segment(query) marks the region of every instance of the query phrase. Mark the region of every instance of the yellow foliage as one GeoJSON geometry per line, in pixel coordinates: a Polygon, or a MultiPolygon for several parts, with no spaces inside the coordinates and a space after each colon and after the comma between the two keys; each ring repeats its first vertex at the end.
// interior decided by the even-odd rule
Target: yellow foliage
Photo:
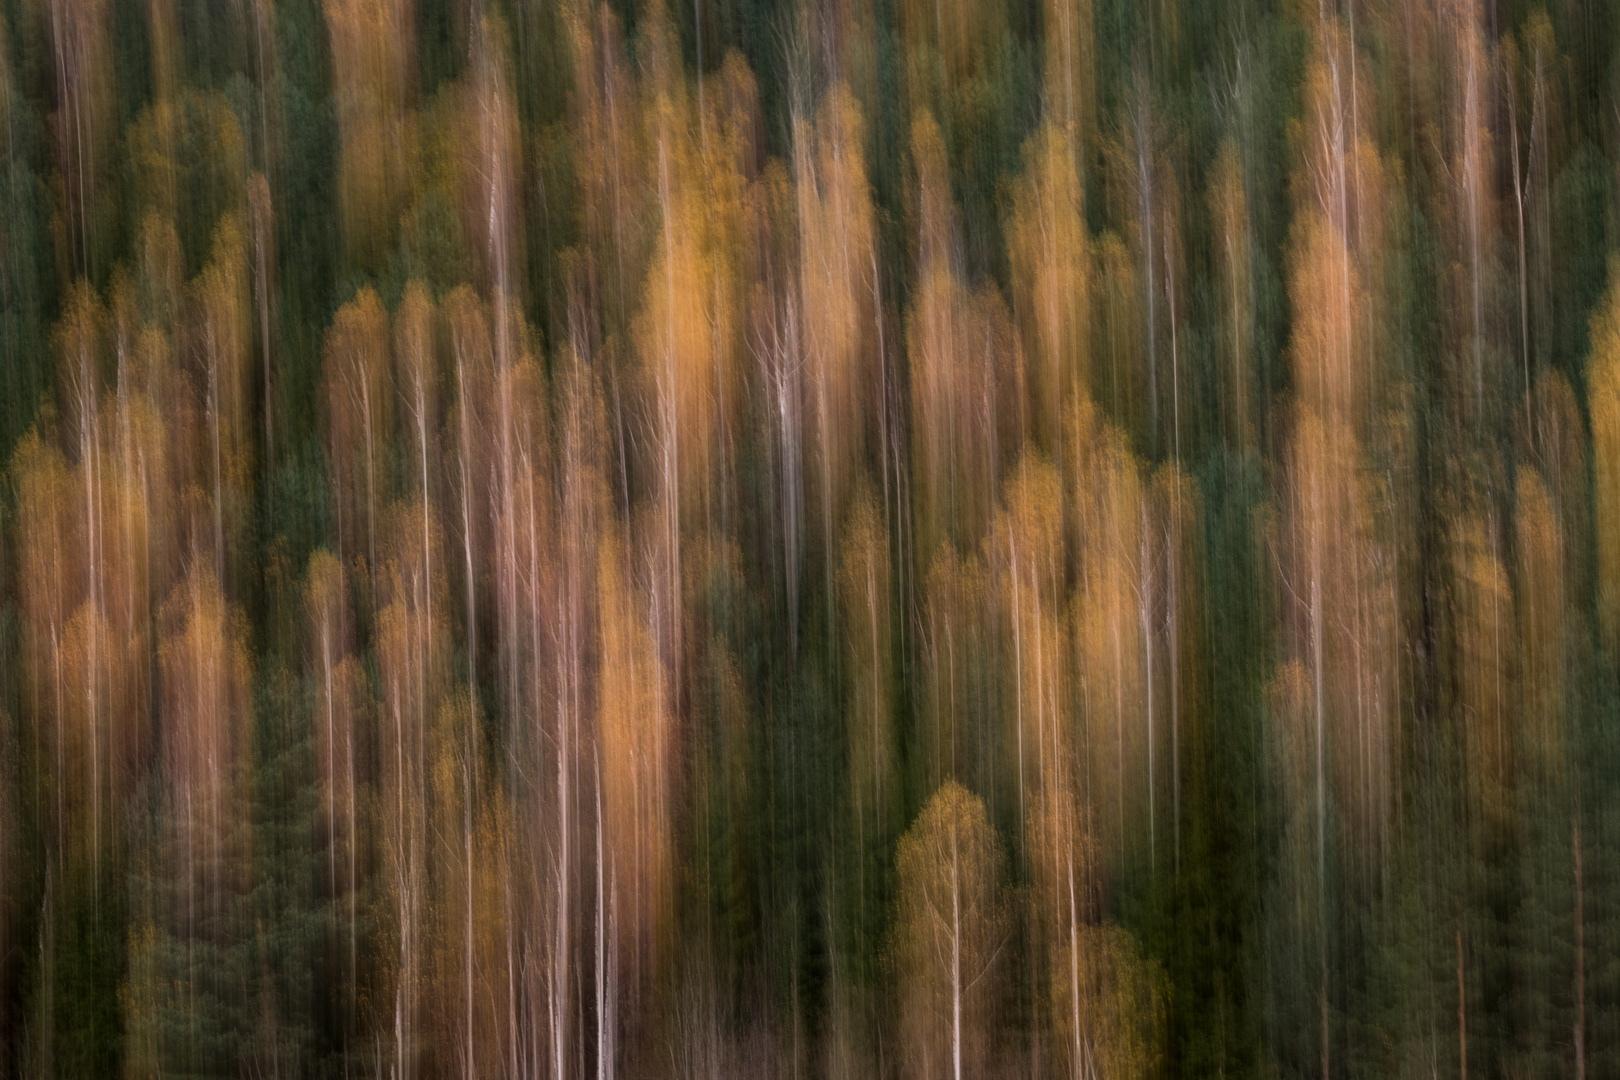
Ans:
{"type": "Polygon", "coordinates": [[[1597,560],[1597,604],[1602,638],[1612,657],[1620,657],[1620,260],[1610,263],[1608,288],[1596,307],[1591,320],[1591,354],[1586,368],[1592,432],[1594,510],[1597,560]]]}
{"type": "MultiPolygon", "coordinates": [[[[1531,397],[1527,427],[1521,428],[1520,445],[1544,478],[1567,537],[1585,537],[1592,528],[1591,479],[1588,458],[1590,445],[1582,410],[1568,379],[1559,370],[1546,370],[1537,378],[1531,397]]],[[[1564,559],[1565,596],[1580,596],[1590,593],[1590,563],[1583,557],[1564,559]]]]}
{"type": "Polygon", "coordinates": [[[992,0],[937,0],[933,4],[920,0],[904,0],[900,5],[900,26],[908,62],[913,67],[911,92],[914,100],[926,100],[927,91],[939,77],[949,88],[983,76],[1007,27],[1007,7],[992,0]]]}
{"type": "Polygon", "coordinates": [[[245,616],[227,605],[212,571],[195,566],[185,580],[177,585],[164,605],[158,656],[163,683],[163,756],[169,816],[178,843],[191,853],[186,873],[196,873],[195,883],[212,882],[211,896],[218,900],[221,875],[247,873],[245,861],[234,858],[230,845],[241,843],[239,827],[247,810],[247,770],[250,764],[251,671],[245,616]]]}
{"type": "Polygon", "coordinates": [[[1389,519],[1376,511],[1387,504],[1379,476],[1362,467],[1352,419],[1325,420],[1307,406],[1297,412],[1288,450],[1284,526],[1279,540],[1278,567],[1284,603],[1281,615],[1285,656],[1305,665],[1312,683],[1311,725],[1323,742],[1325,782],[1332,786],[1335,817],[1354,842],[1344,845],[1345,857],[1371,872],[1386,836],[1398,744],[1396,737],[1399,633],[1389,519]]]}
{"type": "Polygon", "coordinates": [[[862,417],[876,380],[870,339],[875,329],[874,278],[877,268],[874,241],[874,213],[863,159],[864,127],[859,105],[841,82],[828,93],[814,127],[802,120],[795,125],[794,180],[799,238],[799,284],[803,307],[803,347],[822,474],[824,514],[840,506],[851,462],[861,460],[865,431],[862,417]]]}
{"type": "Polygon", "coordinates": [[[19,529],[17,535],[17,575],[24,640],[22,682],[31,699],[29,711],[43,728],[62,714],[64,686],[57,655],[69,614],[77,604],[82,588],[81,571],[73,556],[83,549],[71,486],[72,474],[61,451],[41,437],[37,428],[31,429],[18,444],[7,471],[16,494],[19,529]]]}
{"type": "Polygon", "coordinates": [[[162,331],[171,333],[178,327],[184,267],[178,234],[170,218],[162,217],[154,210],[149,210],[143,215],[136,243],[137,295],[143,317],[162,331]]]}
{"type": "Polygon", "coordinates": [[[1028,448],[1007,482],[1003,506],[998,511],[984,540],[986,563],[996,569],[998,593],[1005,607],[1001,651],[1012,685],[1013,706],[1004,719],[1013,726],[1004,741],[1014,752],[1021,817],[1031,813],[1026,806],[1052,795],[1056,769],[1069,755],[1066,671],[1070,649],[1063,593],[1068,559],[1064,546],[1060,478],[1052,466],[1028,448]]]}
{"type": "Polygon", "coordinates": [[[413,478],[409,485],[430,505],[433,500],[438,453],[440,374],[435,345],[438,313],[429,292],[422,283],[413,279],[407,285],[394,321],[395,382],[398,387],[401,407],[401,422],[407,436],[406,472],[413,478]]]}
{"type": "Polygon", "coordinates": [[[324,0],[323,7],[330,39],[340,148],[338,172],[339,203],[350,253],[364,265],[376,265],[384,255],[406,191],[407,165],[411,159],[411,110],[416,68],[414,34],[416,21],[410,0],[324,0]]]}
{"type": "Polygon", "coordinates": [[[715,452],[728,452],[724,427],[731,419],[738,387],[745,288],[742,271],[746,186],[756,162],[751,140],[757,119],[757,92],[745,67],[733,57],[722,70],[718,88],[706,99],[707,115],[695,116],[683,84],[655,81],[645,123],[662,222],[632,332],[641,367],[643,408],[652,429],[645,466],[657,492],[674,579],[678,579],[679,548],[683,532],[714,514],[724,477],[715,474],[715,452]]]}
{"type": "MultiPolygon", "coordinates": [[[[136,206],[143,216],[154,215],[162,221],[196,222],[205,228],[217,217],[246,210],[247,157],[240,125],[228,99],[221,91],[203,92],[188,88],[176,97],[161,96],[141,111],[125,135],[136,206]]],[[[199,248],[203,237],[187,230],[192,266],[203,254],[199,248]]]]}
{"type": "Polygon", "coordinates": [[[389,358],[388,316],[375,292],[367,286],[338,310],[324,338],[323,411],[336,496],[335,514],[339,553],[345,562],[363,556],[372,576],[380,570],[377,547],[379,502],[384,498],[392,448],[394,395],[389,358]]]}
{"type": "Polygon", "coordinates": [[[932,797],[897,846],[896,920],[892,948],[901,990],[900,1011],[906,1075],[922,1078],[944,1075],[981,1076],[992,1057],[997,979],[1008,919],[1000,893],[1001,854],[981,800],[954,781],[947,781],[932,797]]]}
{"type": "Polygon", "coordinates": [[[978,544],[987,526],[1004,455],[1021,443],[1023,388],[1007,384],[1023,372],[1022,354],[1006,308],[993,285],[970,293],[950,267],[950,259],[925,259],[919,264],[919,279],[908,321],[906,341],[911,370],[912,433],[919,550],[931,550],[944,539],[965,547],[978,544]]]}
{"type": "Polygon", "coordinates": [[[1164,1059],[1169,991],[1168,977],[1156,960],[1146,956],[1129,931],[1111,923],[1090,927],[1081,940],[1082,1031],[1079,1039],[1083,1055],[1100,1076],[1145,1080],[1161,1075],[1164,1059]]]}
{"type": "Polygon", "coordinates": [[[1049,453],[1056,452],[1064,401],[1073,393],[1087,393],[1090,387],[1089,266],[1088,236],[1084,220],[1084,188],[1076,163],[1077,151],[1071,135],[1048,118],[1029,139],[1023,150],[1024,174],[1014,187],[1007,238],[1013,283],[1013,307],[1024,330],[1025,357],[1032,361],[1030,374],[1022,379],[1028,399],[1029,437],[1049,453]]]}
{"type": "Polygon", "coordinates": [[[1369,401],[1376,405],[1377,376],[1382,357],[1380,324],[1385,185],[1383,164],[1370,130],[1377,111],[1372,81],[1338,21],[1317,21],[1304,82],[1304,115],[1289,127],[1298,156],[1292,181],[1295,210],[1289,257],[1289,295],[1295,320],[1290,347],[1300,401],[1314,409],[1324,422],[1351,423],[1357,433],[1369,424],[1369,401]]]}
{"type": "Polygon", "coordinates": [[[1089,793],[1098,835],[1117,860],[1123,856],[1130,831],[1147,815],[1142,795],[1147,769],[1147,656],[1142,615],[1146,578],[1155,571],[1142,469],[1117,429],[1096,426],[1085,410],[1074,424],[1075,472],[1071,481],[1075,521],[1077,579],[1072,607],[1077,703],[1083,721],[1087,776],[1083,786],[1089,793]]]}

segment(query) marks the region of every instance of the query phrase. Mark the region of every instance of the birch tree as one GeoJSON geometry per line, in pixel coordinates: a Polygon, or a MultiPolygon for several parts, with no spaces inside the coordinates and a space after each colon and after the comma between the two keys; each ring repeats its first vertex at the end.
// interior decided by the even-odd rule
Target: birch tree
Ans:
{"type": "Polygon", "coordinates": [[[837,594],[844,645],[849,665],[848,743],[850,747],[850,789],[854,794],[857,826],[865,836],[877,837],[888,819],[893,791],[897,749],[891,709],[891,684],[890,543],[868,485],[858,489],[844,527],[837,583],[837,594]]]}
{"type": "Polygon", "coordinates": [[[894,943],[897,976],[902,979],[901,1018],[908,1074],[920,1077],[946,1075],[956,1080],[984,1075],[994,1060],[997,985],[1005,943],[1006,917],[1000,892],[1001,856],[981,800],[950,780],[933,795],[897,848],[898,894],[894,943]]]}
{"type": "Polygon", "coordinates": [[[333,475],[336,528],[339,556],[347,563],[363,559],[368,577],[368,591],[376,591],[379,562],[379,517],[387,499],[393,439],[394,392],[390,368],[387,314],[374,290],[364,288],[337,312],[325,336],[323,372],[323,416],[333,475]]]}
{"type": "Polygon", "coordinates": [[[941,132],[926,113],[912,125],[912,156],[917,170],[911,195],[916,212],[917,284],[905,334],[911,371],[911,411],[918,551],[929,555],[946,539],[963,546],[977,544],[988,524],[1004,459],[1019,443],[1025,394],[1019,382],[1025,367],[1006,307],[993,287],[973,292],[963,283],[954,234],[956,226],[941,132]]]}
{"type": "Polygon", "coordinates": [[[388,248],[406,192],[411,151],[411,108],[414,94],[416,14],[409,0],[325,0],[323,8],[333,60],[334,92],[339,135],[338,189],[344,236],[352,258],[362,266],[379,266],[388,248]]]}
{"type": "MultiPolygon", "coordinates": [[[[799,241],[798,281],[802,307],[804,374],[811,405],[811,435],[817,448],[821,518],[829,531],[843,506],[852,464],[863,457],[870,417],[864,403],[871,400],[877,374],[873,362],[874,308],[874,215],[864,161],[864,126],[860,107],[842,83],[830,89],[813,126],[802,118],[795,126],[794,173],[799,241]]],[[[831,561],[833,544],[830,531],[824,543],[831,561]]]]}
{"type": "Polygon", "coordinates": [[[1610,262],[1609,285],[1591,319],[1592,350],[1587,365],[1594,466],[1594,508],[1598,583],[1597,604],[1601,637],[1611,657],[1620,657],[1620,263],[1610,262]]]}
{"type": "Polygon", "coordinates": [[[1024,176],[1014,190],[1008,234],[1009,260],[1013,269],[1013,306],[1024,337],[1024,354],[1030,365],[1026,382],[1028,437],[1049,455],[1060,456],[1064,401],[1071,394],[1090,392],[1092,376],[1089,342],[1090,277],[1088,237],[1084,219],[1084,193],[1073,135],[1047,118],[1024,146],[1024,176]]]}
{"type": "Polygon", "coordinates": [[[246,250],[236,216],[224,217],[215,228],[209,262],[191,286],[195,319],[190,329],[200,370],[201,412],[205,426],[200,454],[211,500],[213,559],[222,582],[229,584],[242,550],[242,532],[252,494],[251,436],[248,428],[251,331],[246,250]]]}

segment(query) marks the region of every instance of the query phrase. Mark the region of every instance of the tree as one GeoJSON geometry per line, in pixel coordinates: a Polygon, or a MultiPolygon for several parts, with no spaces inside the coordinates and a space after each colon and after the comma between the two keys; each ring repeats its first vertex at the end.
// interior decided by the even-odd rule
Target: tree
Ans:
{"type": "Polygon", "coordinates": [[[147,882],[172,881],[173,894],[152,904],[155,938],[134,937],[132,968],[146,962],[139,951],[153,943],[162,950],[159,969],[175,987],[158,1030],[166,1034],[165,1071],[229,1071],[242,1046],[230,1036],[240,1018],[228,1014],[229,1003],[248,999],[236,945],[245,930],[241,901],[249,887],[248,779],[251,664],[246,645],[246,623],[240,611],[228,607],[212,571],[198,564],[164,603],[159,654],[163,680],[163,836],[154,853],[165,861],[164,871],[147,882]]]}
{"type": "Polygon", "coordinates": [[[1093,391],[1097,401],[1116,425],[1132,425],[1141,410],[1147,387],[1144,368],[1137,362],[1145,347],[1145,306],[1139,265],[1118,233],[1109,230],[1100,237],[1095,248],[1097,272],[1093,277],[1093,391]]]}
{"type": "MultiPolygon", "coordinates": [[[[868,410],[864,406],[877,379],[873,361],[875,248],[874,215],[864,161],[864,126],[860,108],[842,82],[828,92],[814,126],[800,118],[794,128],[794,175],[799,242],[798,282],[802,305],[804,376],[811,400],[812,430],[818,452],[822,520],[829,531],[842,506],[852,465],[864,457],[868,410]]],[[[828,561],[833,557],[830,531],[826,543],[828,561]]]]}
{"type": "Polygon", "coordinates": [[[1051,123],[1072,142],[1077,157],[1087,145],[1095,146],[1097,141],[1097,120],[1096,35],[1093,3],[1089,0],[1047,0],[1043,5],[1043,25],[1045,44],[1045,93],[1051,123]]]}
{"type": "Polygon", "coordinates": [[[1118,1077],[1150,1078],[1161,1074],[1163,1068],[1168,990],[1164,973],[1158,962],[1146,956],[1131,934],[1117,925],[1107,924],[1093,927],[1084,939],[1085,970],[1082,985],[1089,993],[1086,1032],[1081,1041],[1087,1075],[1118,1077]]]}
{"type": "Polygon", "coordinates": [[[1005,305],[993,286],[971,293],[960,278],[960,262],[953,236],[955,214],[941,134],[933,119],[924,113],[912,126],[912,156],[917,171],[910,197],[914,205],[917,252],[916,283],[905,339],[911,374],[911,413],[918,551],[931,552],[946,538],[963,547],[977,544],[988,524],[1005,455],[1021,443],[1024,363],[1005,305]]]}
{"type": "Polygon", "coordinates": [[[947,1075],[957,1080],[984,1075],[994,1051],[998,965],[1005,943],[1006,913],[1000,891],[1001,855],[981,800],[953,781],[948,781],[932,797],[896,849],[897,902],[893,949],[897,977],[902,988],[900,1008],[908,1075],[923,1077],[947,1075]]]}
{"type": "Polygon", "coordinates": [[[922,654],[922,705],[918,710],[918,740],[924,779],[933,786],[958,777],[988,790],[995,780],[997,755],[996,720],[988,703],[997,679],[992,640],[982,615],[990,606],[985,567],[976,553],[964,560],[950,544],[941,544],[924,575],[919,647],[922,654]]]}
{"type": "Polygon", "coordinates": [[[338,185],[345,239],[352,259],[361,266],[378,268],[386,255],[408,182],[406,170],[411,154],[411,112],[415,87],[415,18],[409,0],[324,0],[323,9],[329,35],[340,146],[338,185]]]}
{"type": "Polygon", "coordinates": [[[1100,844],[1115,872],[1125,870],[1140,827],[1150,815],[1146,801],[1135,792],[1152,790],[1149,756],[1155,703],[1150,692],[1154,671],[1152,656],[1156,618],[1144,618],[1152,605],[1159,560],[1154,554],[1157,531],[1151,527],[1141,468],[1120,431],[1106,424],[1091,403],[1079,398],[1069,420],[1071,455],[1065,480],[1070,494],[1075,540],[1075,583],[1072,604],[1075,692],[1083,730],[1082,789],[1088,793],[1088,810],[1100,844]]]}
{"type": "Polygon", "coordinates": [[[1565,673],[1567,669],[1568,608],[1564,593],[1566,550],[1563,528],[1547,486],[1533,468],[1521,467],[1516,478],[1515,546],[1518,556],[1518,635],[1524,675],[1524,722],[1519,731],[1521,749],[1515,754],[1533,781],[1561,788],[1565,766],[1565,673]]]}
{"type": "Polygon", "coordinates": [[[496,319],[494,348],[498,368],[516,362],[518,344],[508,336],[505,312],[520,299],[515,285],[525,279],[524,249],[516,240],[524,235],[521,216],[522,157],[517,115],[510,85],[507,31],[500,16],[480,14],[472,31],[470,65],[463,87],[461,131],[471,136],[460,143],[463,156],[466,236],[482,240],[484,283],[496,319]]]}
{"type": "Polygon", "coordinates": [[[1456,642],[1455,668],[1459,672],[1458,693],[1470,772],[1470,790],[1482,798],[1482,808],[1495,826],[1502,826],[1511,810],[1509,790],[1517,757],[1513,750],[1514,697],[1521,649],[1511,648],[1515,637],[1513,589],[1501,556],[1497,523],[1486,512],[1457,513],[1450,540],[1454,605],[1451,616],[1456,642]]]}
{"type": "Polygon", "coordinates": [[[376,293],[368,286],[338,310],[325,336],[323,372],[323,414],[333,477],[339,555],[346,564],[361,558],[368,570],[370,592],[378,588],[379,507],[386,494],[394,437],[393,421],[394,395],[390,365],[387,315],[376,293]]]}
{"type": "Polygon", "coordinates": [[[326,888],[335,912],[347,921],[344,973],[348,1014],[343,1019],[343,1029],[347,1035],[353,1027],[354,993],[359,975],[358,932],[359,874],[362,870],[360,825],[367,794],[360,786],[370,774],[370,747],[360,743],[370,725],[369,692],[364,674],[352,650],[355,632],[349,607],[348,586],[337,558],[322,550],[310,557],[304,590],[309,647],[308,665],[316,687],[315,754],[327,847],[326,888]]]}
{"type": "MultiPolygon", "coordinates": [[[[1064,544],[1060,479],[1053,467],[1028,449],[1008,480],[1004,501],[984,540],[986,564],[995,568],[997,593],[1006,607],[1000,615],[1004,623],[1002,650],[1011,686],[1013,731],[1007,742],[1015,751],[1018,820],[1021,827],[1049,796],[1057,794],[1044,786],[1052,774],[1047,755],[1059,755],[1060,717],[1067,715],[1064,656],[1069,652],[1062,603],[1067,556],[1064,544]]],[[[1030,855],[1026,844],[1022,852],[1027,863],[1030,855]]]]}
{"type": "Polygon", "coordinates": [[[857,825],[866,836],[880,835],[887,820],[893,791],[896,751],[891,712],[891,686],[890,543],[868,483],[856,491],[844,528],[837,583],[840,624],[849,666],[848,744],[850,748],[850,788],[854,795],[857,825]]]}
{"type": "Polygon", "coordinates": [[[64,278],[98,274],[103,259],[104,231],[111,232],[108,210],[113,207],[115,112],[113,79],[111,6],[103,0],[52,0],[47,4],[52,65],[52,94],[55,104],[53,140],[62,187],[60,212],[64,215],[68,258],[60,267],[64,278]]]}
{"type": "Polygon", "coordinates": [[[395,504],[385,517],[383,557],[373,634],[379,689],[377,739],[379,850],[387,939],[396,951],[382,968],[373,1000],[379,1045],[402,1075],[430,1066],[432,1058],[421,1058],[419,1040],[433,1031],[422,1011],[424,994],[431,985],[431,951],[437,867],[433,845],[446,839],[428,833],[435,823],[432,784],[438,746],[431,739],[448,737],[435,729],[449,676],[450,643],[440,615],[430,622],[428,611],[445,612],[444,580],[428,577],[428,566],[444,564],[434,549],[442,544],[436,523],[429,519],[427,545],[424,550],[420,528],[426,512],[421,505],[395,504]]]}
{"type": "Polygon", "coordinates": [[[1492,125],[1495,67],[1483,37],[1484,10],[1469,0],[1449,4],[1447,35],[1455,42],[1455,58],[1449,86],[1453,113],[1447,120],[1451,131],[1450,190],[1442,203],[1447,213],[1453,255],[1455,303],[1449,306],[1455,321],[1452,351],[1463,362],[1452,377],[1458,398],[1466,402],[1468,385],[1473,401],[1465,414],[1477,426],[1488,422],[1486,387],[1501,381],[1497,370],[1502,350],[1489,312],[1501,306],[1492,286],[1498,275],[1496,263],[1498,236],[1493,192],[1497,167],[1492,125]]]}
{"type": "Polygon", "coordinates": [[[627,1023],[633,1022],[661,969],[661,952],[671,917],[677,865],[673,849],[678,729],[668,691],[669,679],[657,650],[656,615],[652,599],[635,586],[630,551],[620,536],[610,532],[599,543],[597,568],[601,669],[596,722],[601,801],[599,867],[607,876],[601,888],[611,902],[610,914],[615,943],[625,959],[608,968],[614,984],[622,987],[627,1023]]]}
{"type": "Polygon", "coordinates": [[[241,537],[251,504],[252,466],[248,426],[251,331],[246,253],[236,216],[223,217],[215,230],[209,263],[191,286],[195,318],[190,330],[200,365],[201,408],[206,428],[202,457],[212,504],[214,563],[223,583],[233,580],[234,560],[244,554],[241,537]]]}
{"type": "Polygon", "coordinates": [[[1597,605],[1601,635],[1612,660],[1620,657],[1620,261],[1610,263],[1608,290],[1591,316],[1591,353],[1586,366],[1592,429],[1597,568],[1597,605]]]}
{"type": "MultiPolygon", "coordinates": [[[[22,437],[6,470],[14,487],[19,523],[15,553],[21,633],[18,681],[32,730],[32,756],[40,776],[62,777],[67,767],[64,725],[65,697],[70,692],[61,667],[62,636],[79,594],[79,571],[74,558],[79,523],[72,509],[78,504],[68,486],[74,481],[62,452],[40,435],[36,427],[22,437]]],[[[53,848],[58,863],[66,857],[66,783],[51,784],[47,805],[34,808],[44,820],[47,848],[53,848]]]]}
{"type": "Polygon", "coordinates": [[[1215,249],[1217,303],[1221,327],[1216,351],[1221,360],[1217,399],[1228,446],[1251,447],[1256,441],[1255,417],[1251,415],[1255,379],[1253,342],[1255,313],[1252,238],[1244,174],[1234,142],[1223,142],[1215,163],[1208,196],[1215,249]]]}
{"type": "Polygon", "coordinates": [[[1007,228],[1009,257],[1013,272],[1013,307],[1024,336],[1024,354],[1032,364],[1026,381],[1028,437],[1049,455],[1061,456],[1061,425],[1065,401],[1070,394],[1089,394],[1091,383],[1089,336],[1090,273],[1087,229],[1084,220],[1084,193],[1073,135],[1049,117],[1024,144],[1024,176],[1014,189],[1011,220],[1007,228]]]}
{"type": "Polygon", "coordinates": [[[1554,317],[1550,211],[1554,170],[1553,146],[1562,133],[1556,78],[1552,74],[1558,55],[1552,24],[1545,11],[1537,8],[1525,22],[1517,38],[1507,35],[1497,50],[1500,84],[1508,105],[1508,152],[1511,158],[1518,289],[1519,352],[1528,407],[1535,370],[1545,363],[1554,317]]]}
{"type": "Polygon", "coordinates": [[[495,374],[488,311],[471,288],[461,285],[444,298],[442,307],[449,332],[450,355],[456,400],[449,422],[455,442],[455,458],[446,464],[450,467],[455,501],[450,512],[460,543],[461,584],[465,601],[463,639],[470,670],[477,673],[480,661],[478,602],[483,577],[475,561],[491,549],[492,517],[487,511],[496,495],[492,483],[494,461],[487,433],[495,422],[495,374]]]}
{"type": "Polygon", "coordinates": [[[1142,446],[1156,457],[1163,450],[1180,452],[1181,438],[1178,308],[1186,305],[1178,290],[1182,288],[1179,183],[1170,161],[1169,133],[1160,115],[1148,74],[1137,67],[1129,93],[1122,96],[1115,137],[1108,140],[1103,153],[1114,218],[1122,227],[1123,252],[1112,252],[1115,258],[1128,253],[1133,272],[1112,287],[1135,286],[1139,292],[1132,305],[1138,318],[1141,354],[1124,358],[1135,369],[1145,397],[1146,415],[1116,413],[1115,420],[1136,433],[1142,446]],[[1168,388],[1164,361],[1169,360],[1168,388]]]}
{"type": "Polygon", "coordinates": [[[153,214],[177,228],[186,271],[195,272],[209,259],[214,230],[229,214],[243,219],[248,213],[248,160],[238,119],[229,99],[220,91],[205,92],[188,88],[171,98],[160,97],[141,111],[125,133],[131,193],[135,200],[131,213],[153,214]]]}
{"type": "Polygon", "coordinates": [[[647,168],[653,156],[642,147],[636,96],[639,90],[626,55],[620,18],[609,4],[592,5],[588,0],[574,0],[561,6],[573,61],[575,87],[571,98],[579,208],[586,264],[583,284],[590,290],[582,308],[607,331],[623,332],[630,324],[635,295],[642,277],[641,257],[647,241],[635,210],[651,203],[656,185],[647,168]]]}
{"type": "Polygon", "coordinates": [[[259,347],[263,378],[261,406],[264,426],[264,467],[268,471],[274,467],[274,433],[271,341],[272,281],[271,272],[276,263],[274,243],[274,220],[269,185],[263,173],[255,172],[248,179],[247,190],[251,225],[253,256],[253,289],[259,333],[259,347]]]}

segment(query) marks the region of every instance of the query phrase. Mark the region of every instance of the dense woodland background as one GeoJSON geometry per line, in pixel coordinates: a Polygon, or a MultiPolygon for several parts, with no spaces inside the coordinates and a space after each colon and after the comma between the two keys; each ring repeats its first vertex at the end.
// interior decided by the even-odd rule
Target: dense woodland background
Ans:
{"type": "Polygon", "coordinates": [[[0,1075],[713,1077],[1615,1076],[1620,1067],[1620,261],[1620,9],[1596,0],[606,0],[0,0],[0,1075]]]}

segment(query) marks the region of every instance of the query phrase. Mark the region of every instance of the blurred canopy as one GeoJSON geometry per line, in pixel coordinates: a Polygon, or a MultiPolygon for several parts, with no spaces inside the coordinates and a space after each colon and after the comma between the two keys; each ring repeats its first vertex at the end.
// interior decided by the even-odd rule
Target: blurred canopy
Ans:
{"type": "Polygon", "coordinates": [[[0,0],[0,1076],[746,1077],[1609,1076],[1620,1073],[1620,220],[1620,11],[1589,0],[1030,0],[239,0],[0,0]]]}

